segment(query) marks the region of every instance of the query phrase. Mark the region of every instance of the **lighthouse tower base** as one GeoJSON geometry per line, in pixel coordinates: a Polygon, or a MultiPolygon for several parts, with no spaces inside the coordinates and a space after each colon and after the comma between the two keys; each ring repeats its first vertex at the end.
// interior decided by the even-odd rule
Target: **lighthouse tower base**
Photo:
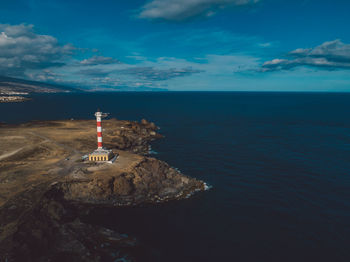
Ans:
{"type": "Polygon", "coordinates": [[[93,152],[89,154],[89,161],[103,162],[107,162],[113,159],[115,156],[112,150],[110,150],[103,148],[99,148],[93,151],[93,152]]]}

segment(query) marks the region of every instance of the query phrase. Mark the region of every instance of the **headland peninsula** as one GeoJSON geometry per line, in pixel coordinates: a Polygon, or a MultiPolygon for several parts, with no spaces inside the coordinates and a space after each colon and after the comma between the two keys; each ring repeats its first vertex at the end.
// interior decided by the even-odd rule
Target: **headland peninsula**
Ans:
{"type": "Polygon", "coordinates": [[[149,156],[150,142],[161,137],[155,124],[144,120],[138,122],[112,119],[103,121],[104,144],[118,156],[114,163],[88,161],[85,156],[96,148],[96,125],[94,120],[35,121],[18,125],[0,124],[0,261],[115,261],[120,258],[129,261],[142,261],[147,255],[138,249],[137,240],[106,228],[81,221],[81,217],[87,214],[92,208],[99,207],[117,208],[121,206],[132,206],[149,203],[157,203],[186,198],[197,191],[205,190],[206,186],[204,182],[184,175],[166,163],[149,156]]]}

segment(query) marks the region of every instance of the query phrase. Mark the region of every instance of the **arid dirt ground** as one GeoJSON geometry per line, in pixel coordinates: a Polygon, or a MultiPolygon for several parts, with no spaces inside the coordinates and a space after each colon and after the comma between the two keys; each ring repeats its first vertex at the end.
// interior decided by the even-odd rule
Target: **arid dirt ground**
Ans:
{"type": "Polygon", "coordinates": [[[148,142],[161,136],[155,132],[155,125],[144,120],[143,124],[134,122],[111,119],[103,122],[103,131],[104,145],[120,155],[114,164],[101,164],[82,162],[82,157],[96,149],[96,122],[92,120],[77,120],[34,122],[18,125],[0,125],[0,206],[16,194],[32,188],[41,183],[52,181],[65,177],[81,178],[83,176],[90,176],[95,173],[105,174],[112,173],[116,174],[128,171],[144,158],[140,155],[147,154],[148,148],[148,142]]]}

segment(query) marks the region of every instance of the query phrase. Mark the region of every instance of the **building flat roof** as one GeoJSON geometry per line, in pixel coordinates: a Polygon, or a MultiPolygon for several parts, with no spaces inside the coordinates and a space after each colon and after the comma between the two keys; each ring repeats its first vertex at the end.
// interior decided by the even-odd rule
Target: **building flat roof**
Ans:
{"type": "Polygon", "coordinates": [[[113,150],[103,149],[97,149],[91,153],[89,154],[92,155],[107,155],[114,152],[111,151],[113,150]]]}

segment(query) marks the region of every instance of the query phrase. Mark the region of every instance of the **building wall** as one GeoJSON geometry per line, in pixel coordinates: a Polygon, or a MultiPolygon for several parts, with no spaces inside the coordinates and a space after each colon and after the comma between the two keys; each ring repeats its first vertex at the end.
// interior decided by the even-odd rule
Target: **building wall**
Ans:
{"type": "Polygon", "coordinates": [[[112,159],[114,155],[112,154],[114,153],[104,154],[100,154],[96,155],[92,153],[92,154],[89,155],[89,161],[108,161],[112,159]]]}
{"type": "Polygon", "coordinates": [[[109,155],[107,154],[103,155],[99,154],[99,155],[90,154],[89,157],[89,161],[107,161],[111,160],[109,159],[109,155]]]}

